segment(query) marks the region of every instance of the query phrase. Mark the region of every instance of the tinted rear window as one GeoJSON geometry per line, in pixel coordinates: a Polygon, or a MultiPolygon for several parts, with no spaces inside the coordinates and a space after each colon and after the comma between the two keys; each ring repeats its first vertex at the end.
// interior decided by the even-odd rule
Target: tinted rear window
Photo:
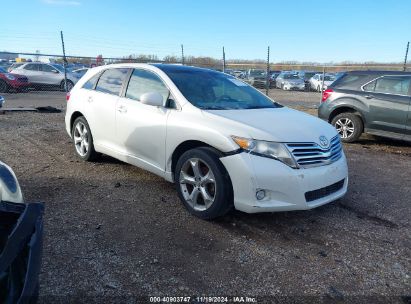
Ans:
{"type": "Polygon", "coordinates": [[[109,69],[103,72],[102,76],[99,79],[96,87],[96,91],[107,93],[115,95],[119,95],[124,80],[127,74],[128,70],[129,69],[123,68],[115,68],[113,69],[109,69]]]}
{"type": "Polygon", "coordinates": [[[92,90],[94,87],[100,76],[100,73],[99,73],[95,75],[91,78],[85,83],[84,84],[82,88],[92,90]]]}
{"type": "Polygon", "coordinates": [[[346,89],[360,89],[360,87],[370,79],[370,76],[365,74],[345,74],[340,78],[335,81],[332,86],[337,88],[346,89]]]}

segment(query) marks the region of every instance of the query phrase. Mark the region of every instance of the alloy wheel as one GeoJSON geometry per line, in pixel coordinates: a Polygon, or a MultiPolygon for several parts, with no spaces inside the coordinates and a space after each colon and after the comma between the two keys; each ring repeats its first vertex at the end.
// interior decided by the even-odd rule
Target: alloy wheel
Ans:
{"type": "Polygon", "coordinates": [[[350,119],[346,118],[339,118],[335,123],[335,127],[341,138],[346,139],[352,136],[354,132],[354,124],[350,119]]]}
{"type": "Polygon", "coordinates": [[[211,207],[216,197],[216,182],[214,174],[209,165],[204,161],[198,158],[190,158],[185,162],[181,168],[179,176],[179,181],[182,193],[185,200],[194,210],[203,211],[211,207]]]}
{"type": "Polygon", "coordinates": [[[76,150],[78,154],[82,157],[86,156],[88,152],[89,146],[89,133],[87,129],[87,128],[83,122],[79,121],[76,125],[73,133],[73,137],[76,150]]]}

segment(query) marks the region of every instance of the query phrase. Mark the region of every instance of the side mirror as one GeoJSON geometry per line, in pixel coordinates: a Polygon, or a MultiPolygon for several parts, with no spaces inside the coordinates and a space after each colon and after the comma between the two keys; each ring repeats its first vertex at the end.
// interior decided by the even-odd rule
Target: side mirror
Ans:
{"type": "Polygon", "coordinates": [[[156,106],[164,106],[163,96],[157,92],[147,92],[149,93],[142,94],[140,97],[140,102],[147,105],[156,106]]]}
{"type": "Polygon", "coordinates": [[[60,72],[54,69],[50,71],[52,71],[52,72],[57,74],[58,73],[60,72]]]}

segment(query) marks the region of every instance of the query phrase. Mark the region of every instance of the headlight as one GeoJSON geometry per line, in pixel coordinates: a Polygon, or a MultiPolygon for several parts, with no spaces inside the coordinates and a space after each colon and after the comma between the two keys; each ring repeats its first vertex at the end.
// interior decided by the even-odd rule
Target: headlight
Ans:
{"type": "Polygon", "coordinates": [[[8,78],[10,80],[15,80],[16,79],[13,75],[7,74],[5,75],[7,79],[8,78]]]}
{"type": "Polygon", "coordinates": [[[235,136],[231,136],[235,143],[236,142],[239,147],[247,151],[252,154],[264,157],[275,159],[280,161],[289,166],[293,168],[298,168],[298,165],[289,151],[283,143],[264,141],[245,138],[235,136]]]}

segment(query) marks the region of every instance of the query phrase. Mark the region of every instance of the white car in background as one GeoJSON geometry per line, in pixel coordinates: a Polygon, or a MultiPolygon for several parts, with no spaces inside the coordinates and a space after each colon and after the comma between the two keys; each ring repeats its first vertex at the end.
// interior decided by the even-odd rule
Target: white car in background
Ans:
{"type": "MultiPolygon", "coordinates": [[[[9,73],[13,73],[26,76],[31,84],[38,88],[45,87],[56,87],[64,91],[65,89],[65,75],[63,66],[56,64],[52,64],[37,62],[30,62],[15,66],[9,73]]],[[[69,72],[67,72],[67,91],[70,91],[78,80],[76,77],[69,72]]]]}
{"type": "Polygon", "coordinates": [[[319,74],[316,74],[309,80],[310,86],[311,89],[316,91],[318,92],[322,92],[322,91],[327,89],[329,85],[331,85],[336,79],[336,78],[335,74],[325,74],[324,77],[324,84],[323,82],[323,74],[317,73],[319,74]]]}
{"type": "Polygon", "coordinates": [[[343,196],[347,192],[348,176],[346,160],[338,134],[333,126],[313,116],[287,108],[273,101],[254,88],[230,75],[206,69],[178,65],[156,64],[135,64],[130,63],[112,65],[90,69],[79,81],[68,95],[65,122],[67,132],[71,136],[76,154],[85,161],[94,160],[101,152],[154,173],[175,184],[179,196],[186,207],[192,214],[204,219],[211,219],[226,214],[232,207],[248,213],[311,209],[335,200],[343,196]]]}

